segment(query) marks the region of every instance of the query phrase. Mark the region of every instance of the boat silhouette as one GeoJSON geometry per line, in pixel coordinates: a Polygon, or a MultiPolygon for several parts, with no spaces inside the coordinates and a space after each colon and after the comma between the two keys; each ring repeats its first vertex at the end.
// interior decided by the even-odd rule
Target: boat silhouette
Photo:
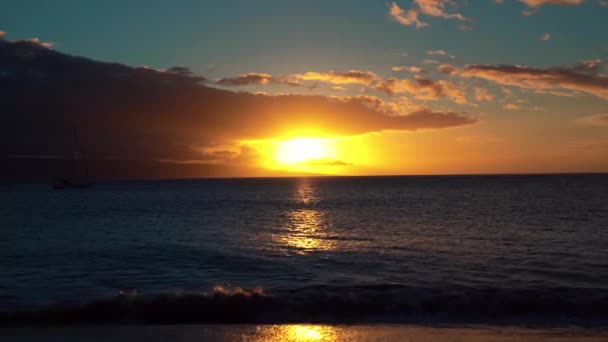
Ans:
{"type": "Polygon", "coordinates": [[[79,138],[77,128],[74,131],[74,143],[75,147],[73,161],[73,178],[57,178],[53,185],[53,189],[59,190],[68,189],[77,189],[88,188],[93,185],[89,179],[89,172],[86,160],[82,160],[79,155],[78,150],[78,146],[79,138]],[[84,175],[80,174],[82,169],[84,169],[84,175]]]}

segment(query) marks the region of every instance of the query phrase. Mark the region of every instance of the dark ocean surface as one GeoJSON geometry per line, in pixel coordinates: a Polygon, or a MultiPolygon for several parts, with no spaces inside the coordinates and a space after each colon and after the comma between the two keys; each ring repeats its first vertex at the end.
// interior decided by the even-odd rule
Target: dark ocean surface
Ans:
{"type": "Polygon", "coordinates": [[[405,321],[446,322],[494,322],[509,321],[555,324],[605,324],[608,320],[608,175],[525,175],[511,176],[344,177],[101,182],[88,189],[55,191],[49,184],[0,185],[0,315],[1,321],[154,323],[231,322],[401,322],[405,321]]]}

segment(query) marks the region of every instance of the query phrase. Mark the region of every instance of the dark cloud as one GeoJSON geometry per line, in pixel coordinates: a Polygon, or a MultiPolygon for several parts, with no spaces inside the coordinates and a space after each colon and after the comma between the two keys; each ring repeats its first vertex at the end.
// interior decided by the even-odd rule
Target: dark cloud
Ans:
{"type": "Polygon", "coordinates": [[[302,83],[296,80],[292,80],[285,77],[275,77],[269,74],[263,73],[247,73],[236,77],[222,78],[216,81],[216,84],[220,85],[231,86],[259,85],[278,84],[285,84],[290,86],[294,86],[298,87],[303,85],[302,83]]]}
{"type": "Polygon", "coordinates": [[[465,77],[473,77],[485,79],[499,84],[515,86],[522,88],[536,90],[548,90],[563,89],[573,91],[578,91],[594,95],[608,100],[608,77],[597,73],[601,63],[597,61],[588,61],[571,67],[554,67],[545,69],[514,65],[467,65],[461,70],[457,71],[458,75],[465,77]]]}
{"type": "Polygon", "coordinates": [[[74,129],[78,127],[81,147],[90,155],[98,157],[133,158],[140,160],[224,160],[242,157],[244,153],[218,152],[217,146],[236,145],[239,140],[271,138],[293,129],[309,127],[338,135],[350,135],[383,130],[413,130],[427,128],[439,128],[471,124],[476,119],[464,114],[435,112],[428,110],[388,115],[356,100],[339,100],[321,96],[281,95],[272,96],[233,92],[207,86],[188,70],[180,67],[162,71],[145,68],[136,68],[114,63],[103,63],[80,57],[70,56],[28,41],[10,42],[0,39],[0,102],[2,106],[2,124],[0,130],[0,153],[7,155],[66,155],[74,149],[74,129]]]}
{"type": "Polygon", "coordinates": [[[238,86],[247,85],[265,85],[270,83],[273,81],[273,77],[269,74],[259,73],[248,73],[246,74],[240,75],[236,77],[232,77],[219,79],[216,83],[220,85],[238,86]]]}
{"type": "Polygon", "coordinates": [[[175,66],[166,70],[166,72],[172,73],[184,76],[191,77],[195,77],[194,73],[187,67],[183,66],[175,66]]]}

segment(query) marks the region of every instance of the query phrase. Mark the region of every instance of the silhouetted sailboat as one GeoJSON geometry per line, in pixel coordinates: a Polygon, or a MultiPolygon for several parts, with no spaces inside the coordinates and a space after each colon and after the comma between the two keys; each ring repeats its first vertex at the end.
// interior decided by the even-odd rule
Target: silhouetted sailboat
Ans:
{"type": "Polygon", "coordinates": [[[75,146],[73,162],[74,173],[73,174],[73,178],[60,178],[56,179],[53,188],[57,190],[66,189],[76,189],[87,188],[92,186],[92,184],[89,180],[89,176],[88,167],[85,160],[80,160],[78,152],[78,131],[79,130],[75,129],[74,134],[74,144],[75,146]],[[81,169],[84,168],[84,175],[81,174],[81,169]]]}

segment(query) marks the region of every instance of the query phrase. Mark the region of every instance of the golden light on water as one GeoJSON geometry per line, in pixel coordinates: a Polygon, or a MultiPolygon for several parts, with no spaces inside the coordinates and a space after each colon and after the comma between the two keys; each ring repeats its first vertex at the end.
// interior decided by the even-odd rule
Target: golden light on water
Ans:
{"type": "Polygon", "coordinates": [[[306,180],[302,180],[297,186],[291,199],[294,203],[302,206],[303,208],[294,209],[287,212],[285,221],[282,226],[283,233],[279,234],[275,236],[275,241],[281,245],[297,250],[297,254],[304,254],[316,251],[326,251],[335,249],[335,240],[327,239],[329,226],[324,213],[313,206],[320,200],[314,187],[306,180]]]}
{"type": "Polygon", "coordinates": [[[284,243],[291,247],[296,248],[302,253],[307,253],[312,251],[325,250],[330,250],[334,248],[334,242],[323,239],[320,235],[326,234],[324,225],[323,214],[318,211],[312,210],[299,210],[288,213],[289,223],[288,233],[281,237],[284,243]]]}
{"type": "Polygon", "coordinates": [[[325,341],[329,342],[338,340],[337,329],[331,326],[317,325],[305,325],[296,324],[292,325],[278,325],[258,330],[255,340],[258,341],[267,341],[272,342],[279,341],[302,342],[325,341]]]}

